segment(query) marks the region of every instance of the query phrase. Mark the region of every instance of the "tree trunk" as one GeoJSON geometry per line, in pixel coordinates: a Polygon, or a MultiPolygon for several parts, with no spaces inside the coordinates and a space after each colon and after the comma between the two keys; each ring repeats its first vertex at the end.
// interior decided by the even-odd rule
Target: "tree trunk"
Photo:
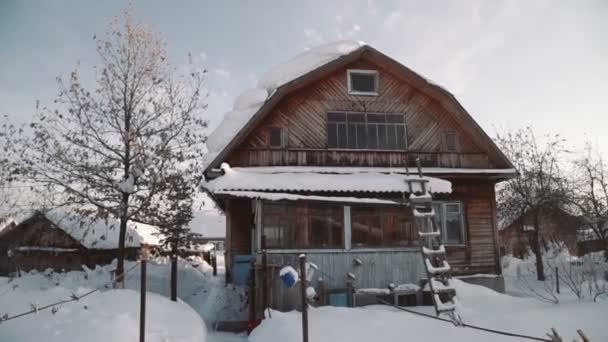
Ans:
{"type": "Polygon", "coordinates": [[[532,236],[532,249],[535,255],[536,259],[536,266],[537,278],[540,282],[545,280],[544,266],[543,262],[542,251],[540,243],[540,231],[538,214],[536,212],[534,215],[534,230],[532,236]]]}
{"type": "Polygon", "coordinates": [[[127,228],[128,219],[127,214],[129,194],[123,193],[121,203],[122,210],[120,220],[119,239],[118,254],[117,258],[116,279],[116,283],[122,285],[124,284],[124,270],[125,248],[125,244],[127,228]]]}
{"type": "Polygon", "coordinates": [[[178,263],[177,246],[177,242],[173,243],[173,244],[171,260],[171,299],[173,301],[177,301],[177,291],[178,263]]]}

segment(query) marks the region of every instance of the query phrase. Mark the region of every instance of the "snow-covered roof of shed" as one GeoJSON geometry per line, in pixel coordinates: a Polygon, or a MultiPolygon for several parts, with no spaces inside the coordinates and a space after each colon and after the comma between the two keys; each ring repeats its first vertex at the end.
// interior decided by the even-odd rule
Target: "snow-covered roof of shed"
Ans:
{"type": "MultiPolygon", "coordinates": [[[[54,209],[47,212],[44,216],[58,227],[63,230],[85,247],[91,249],[113,249],[118,248],[119,234],[119,228],[120,224],[119,220],[112,217],[105,219],[84,219],[61,209],[54,209]]],[[[128,247],[138,247],[143,243],[154,245],[159,245],[161,237],[158,235],[158,227],[132,221],[128,221],[127,232],[125,244],[128,247]]]]}
{"type": "Polygon", "coordinates": [[[208,136],[207,145],[209,152],[205,159],[209,163],[222,151],[246,124],[260,109],[266,100],[270,98],[278,88],[328,63],[352,52],[365,45],[365,43],[356,41],[339,41],[309,49],[286,62],[275,66],[262,75],[255,88],[246,90],[236,97],[232,110],[224,114],[224,118],[217,128],[208,136]]]}
{"type": "MultiPolygon", "coordinates": [[[[205,186],[210,192],[225,191],[305,191],[328,192],[410,192],[406,181],[408,177],[418,179],[418,176],[407,176],[402,174],[373,171],[358,171],[335,173],[336,172],[282,170],[281,167],[271,168],[252,168],[242,167],[232,168],[224,162],[221,166],[223,175],[206,183],[205,186]]],[[[427,181],[427,190],[432,193],[451,193],[451,182],[438,178],[423,176],[423,179],[427,181]]],[[[419,183],[413,183],[413,192],[422,192],[419,183]]]]}
{"type": "MultiPolygon", "coordinates": [[[[107,219],[91,219],[83,218],[69,212],[65,209],[51,209],[43,215],[57,227],[65,232],[80,243],[86,248],[91,249],[113,249],[118,248],[119,230],[119,220],[111,217],[107,219]]],[[[159,245],[162,237],[158,235],[158,228],[153,226],[137,222],[130,221],[127,227],[127,234],[125,243],[127,247],[139,247],[143,242],[152,245],[159,245]]],[[[34,210],[28,210],[15,215],[11,220],[17,226],[33,217],[39,212],[34,210]]]]}

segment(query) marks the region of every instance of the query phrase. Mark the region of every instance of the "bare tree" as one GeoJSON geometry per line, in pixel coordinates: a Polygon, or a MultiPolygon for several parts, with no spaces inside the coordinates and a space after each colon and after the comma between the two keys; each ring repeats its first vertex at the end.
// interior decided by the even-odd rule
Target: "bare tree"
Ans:
{"type": "Polygon", "coordinates": [[[498,215],[501,221],[512,222],[527,215],[531,215],[533,230],[530,234],[530,246],[536,258],[536,272],[538,280],[545,280],[541,243],[542,234],[541,229],[541,222],[544,212],[563,206],[567,194],[565,181],[560,174],[560,161],[565,153],[564,140],[557,135],[544,137],[544,143],[540,143],[531,128],[527,128],[497,136],[497,142],[519,171],[520,176],[502,184],[497,190],[498,210],[498,215]]]}
{"type": "Polygon", "coordinates": [[[203,151],[205,122],[202,117],[204,97],[201,92],[205,70],[193,69],[186,75],[179,76],[176,69],[167,63],[165,46],[159,35],[144,25],[134,22],[128,10],[122,23],[117,17],[112,21],[104,39],[93,36],[101,62],[96,68],[96,86],[85,87],[76,68],[67,81],[58,78],[60,92],[55,102],[55,108],[41,108],[31,127],[33,134],[22,137],[20,147],[22,168],[31,181],[50,185],[62,192],[61,203],[69,205],[78,215],[103,218],[110,215],[120,219],[118,263],[116,273],[120,281],[124,270],[125,240],[128,220],[133,220],[148,223],[149,219],[160,215],[158,211],[172,206],[159,203],[170,198],[162,193],[170,189],[176,175],[181,175],[195,186],[201,176],[200,162],[203,151]]]}
{"type": "Polygon", "coordinates": [[[576,178],[574,182],[573,191],[574,195],[571,202],[577,210],[583,221],[583,229],[592,231],[592,235],[602,242],[603,247],[606,260],[608,261],[608,165],[604,160],[600,154],[593,150],[591,144],[587,144],[585,156],[575,161],[576,178]]]}

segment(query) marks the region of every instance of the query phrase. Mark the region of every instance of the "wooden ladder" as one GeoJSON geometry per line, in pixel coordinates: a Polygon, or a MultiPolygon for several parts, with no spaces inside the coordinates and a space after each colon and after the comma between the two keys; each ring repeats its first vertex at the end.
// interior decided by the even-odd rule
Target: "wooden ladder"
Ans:
{"type": "Polygon", "coordinates": [[[451,281],[451,268],[447,260],[445,248],[441,241],[441,234],[436,225],[434,219],[435,213],[432,204],[432,198],[428,190],[428,179],[423,178],[419,158],[417,161],[418,177],[410,177],[407,168],[405,172],[409,176],[406,180],[410,195],[410,208],[412,213],[414,226],[418,231],[420,242],[421,253],[428,280],[428,285],[431,293],[437,317],[444,312],[447,315],[457,324],[461,323],[460,317],[455,313],[456,292],[451,281]],[[420,192],[416,192],[414,184],[419,185],[420,192]]]}

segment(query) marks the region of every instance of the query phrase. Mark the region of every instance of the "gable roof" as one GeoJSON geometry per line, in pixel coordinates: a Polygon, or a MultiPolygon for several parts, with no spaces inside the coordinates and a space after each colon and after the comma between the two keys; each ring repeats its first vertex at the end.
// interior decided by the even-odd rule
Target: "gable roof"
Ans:
{"type": "MultiPolygon", "coordinates": [[[[24,224],[36,218],[42,218],[47,220],[53,224],[56,228],[60,229],[66,233],[77,242],[87,249],[114,249],[118,248],[119,231],[119,221],[111,217],[106,220],[102,219],[85,219],[81,218],[61,209],[54,209],[44,212],[31,210],[23,213],[19,217],[12,220],[13,224],[5,229],[0,230],[0,236],[7,234],[11,231],[18,229],[24,224]]],[[[139,247],[143,242],[152,245],[159,245],[161,237],[158,233],[158,228],[153,226],[137,222],[129,221],[127,228],[127,235],[125,243],[125,247],[139,247]]]]}
{"type": "Polygon", "coordinates": [[[276,105],[287,95],[320,79],[331,72],[364,57],[381,64],[396,76],[410,84],[436,101],[451,114],[479,147],[485,151],[496,164],[503,168],[515,168],[511,162],[451,93],[442,87],[432,82],[400,63],[370,46],[360,42],[341,41],[336,43],[324,45],[301,54],[285,64],[273,68],[259,80],[257,88],[245,91],[237,98],[232,111],[226,113],[223,121],[208,138],[209,153],[206,164],[205,172],[218,167],[228,154],[241,143],[245,138],[276,105]]]}

